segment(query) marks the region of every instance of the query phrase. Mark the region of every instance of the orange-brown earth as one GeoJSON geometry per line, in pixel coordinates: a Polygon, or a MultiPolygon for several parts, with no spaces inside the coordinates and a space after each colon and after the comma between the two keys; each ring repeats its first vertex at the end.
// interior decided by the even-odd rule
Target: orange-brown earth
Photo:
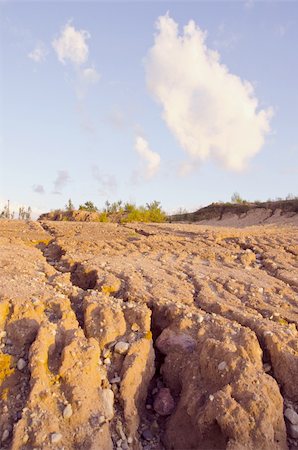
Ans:
{"type": "Polygon", "coordinates": [[[0,221],[0,440],[2,449],[97,449],[149,450],[226,449],[278,449],[295,448],[298,444],[298,334],[298,261],[297,228],[288,226],[251,227],[242,229],[179,224],[129,225],[86,223],[0,221]]]}

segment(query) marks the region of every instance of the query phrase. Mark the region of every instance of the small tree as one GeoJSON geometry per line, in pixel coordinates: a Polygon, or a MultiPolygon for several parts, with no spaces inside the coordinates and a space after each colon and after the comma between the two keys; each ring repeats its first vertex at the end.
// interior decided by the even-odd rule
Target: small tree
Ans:
{"type": "Polygon", "coordinates": [[[69,199],[67,204],[65,206],[65,210],[69,212],[74,211],[75,209],[74,204],[73,204],[71,199],[69,199]]]}
{"type": "Polygon", "coordinates": [[[243,199],[241,197],[239,193],[236,192],[232,195],[231,200],[232,203],[241,204],[245,203],[247,202],[243,199]]]}
{"type": "Polygon", "coordinates": [[[79,208],[79,210],[82,210],[90,212],[97,212],[98,210],[98,209],[94,204],[92,201],[86,201],[84,205],[80,205],[79,208]]]}

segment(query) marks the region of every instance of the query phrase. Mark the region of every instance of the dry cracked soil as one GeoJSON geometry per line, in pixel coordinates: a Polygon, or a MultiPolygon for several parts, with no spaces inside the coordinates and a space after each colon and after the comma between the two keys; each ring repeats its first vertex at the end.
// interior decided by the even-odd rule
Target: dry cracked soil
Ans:
{"type": "Polygon", "coordinates": [[[298,445],[298,297],[298,228],[283,225],[251,227],[242,229],[180,224],[128,225],[85,223],[0,221],[0,449],[47,449],[140,450],[293,449],[298,445]]]}

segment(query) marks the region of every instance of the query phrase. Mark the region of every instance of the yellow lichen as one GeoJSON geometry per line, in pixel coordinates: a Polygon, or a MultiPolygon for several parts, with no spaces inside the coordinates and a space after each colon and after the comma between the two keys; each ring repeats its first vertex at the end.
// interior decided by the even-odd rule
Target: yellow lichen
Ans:
{"type": "Polygon", "coordinates": [[[11,355],[4,354],[0,354],[0,385],[2,384],[4,380],[14,372],[14,370],[15,369],[11,368],[11,362],[12,358],[11,355]]]}
{"type": "Polygon", "coordinates": [[[5,401],[7,400],[9,392],[9,390],[10,389],[6,388],[4,389],[3,390],[1,395],[1,399],[5,401]]]}
{"type": "Polygon", "coordinates": [[[117,288],[113,286],[109,285],[103,285],[101,288],[101,292],[108,295],[117,291],[117,288]]]}
{"type": "Polygon", "coordinates": [[[145,334],[145,339],[150,340],[152,340],[152,333],[153,332],[149,331],[145,334]]]}

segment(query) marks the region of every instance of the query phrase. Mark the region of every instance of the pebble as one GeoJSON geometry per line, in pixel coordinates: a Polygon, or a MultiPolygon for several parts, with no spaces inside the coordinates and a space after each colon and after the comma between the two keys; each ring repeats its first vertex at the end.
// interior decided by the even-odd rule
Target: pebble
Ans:
{"type": "Polygon", "coordinates": [[[119,341],[115,346],[114,349],[116,353],[122,354],[126,354],[129,348],[129,344],[128,343],[123,341],[119,341]]]}
{"type": "Polygon", "coordinates": [[[22,358],[20,358],[17,363],[17,369],[20,371],[22,371],[26,366],[27,365],[25,360],[22,358]]]}
{"type": "Polygon", "coordinates": [[[110,389],[102,389],[100,392],[100,396],[102,404],[102,408],[105,416],[107,420],[111,420],[113,418],[114,414],[114,410],[113,406],[114,402],[114,394],[112,390],[110,389]]]}
{"type": "Polygon", "coordinates": [[[209,395],[209,400],[212,401],[214,400],[214,396],[212,395],[213,394],[209,395]]]}
{"type": "Polygon", "coordinates": [[[139,331],[139,327],[137,323],[133,323],[131,326],[131,330],[136,332],[139,331]]]}
{"type": "Polygon", "coordinates": [[[116,444],[118,448],[120,448],[122,444],[122,439],[119,439],[116,444]]]}
{"type": "Polygon", "coordinates": [[[110,365],[111,363],[111,359],[109,358],[105,358],[104,361],[105,366],[106,365],[110,365]]]}
{"type": "Polygon", "coordinates": [[[5,429],[2,435],[2,442],[6,441],[8,439],[9,435],[9,430],[6,429],[6,431],[5,429]]]}
{"type": "Polygon", "coordinates": [[[269,363],[265,363],[263,366],[263,369],[265,373],[266,373],[270,372],[271,368],[272,368],[270,364],[269,363]]]}
{"type": "Polygon", "coordinates": [[[129,444],[133,443],[133,438],[129,436],[127,439],[127,443],[129,444]]]}
{"type": "Polygon", "coordinates": [[[264,293],[264,288],[262,287],[261,286],[258,290],[259,293],[262,294],[264,293]]]}
{"type": "Polygon", "coordinates": [[[51,443],[55,444],[56,443],[60,442],[60,441],[62,438],[62,434],[60,433],[52,433],[51,436],[51,443]]]}
{"type": "Polygon", "coordinates": [[[101,415],[100,417],[99,415],[98,421],[99,425],[101,425],[106,422],[105,416],[101,415]]]}
{"type": "Polygon", "coordinates": [[[111,380],[111,384],[115,384],[120,383],[121,379],[118,375],[117,377],[112,378],[111,380]]]}
{"type": "Polygon", "coordinates": [[[145,440],[150,441],[154,438],[154,437],[151,431],[149,430],[151,429],[146,429],[142,432],[142,436],[145,440]]]}
{"type": "Polygon", "coordinates": [[[66,404],[68,405],[64,408],[63,413],[64,420],[65,419],[67,419],[71,417],[73,413],[72,407],[71,404],[66,404]]]}
{"type": "Polygon", "coordinates": [[[154,409],[159,415],[163,416],[170,415],[172,412],[175,406],[174,400],[170,392],[170,388],[161,388],[154,400],[154,404],[153,405],[154,409]]]}
{"type": "Polygon", "coordinates": [[[218,364],[218,370],[221,371],[225,370],[227,367],[227,363],[224,361],[222,361],[222,362],[218,364]]]}
{"type": "Polygon", "coordinates": [[[296,425],[290,424],[289,429],[289,433],[292,438],[297,439],[298,437],[298,425],[296,425]]]}
{"type": "Polygon", "coordinates": [[[109,357],[110,357],[111,354],[110,349],[106,348],[102,351],[102,357],[105,359],[109,357]]]}
{"type": "Polygon", "coordinates": [[[197,321],[199,324],[203,322],[204,319],[203,316],[199,315],[197,318],[197,321]]]}
{"type": "Polygon", "coordinates": [[[298,414],[293,409],[289,408],[287,408],[284,413],[284,415],[292,425],[298,425],[298,414]]]}

